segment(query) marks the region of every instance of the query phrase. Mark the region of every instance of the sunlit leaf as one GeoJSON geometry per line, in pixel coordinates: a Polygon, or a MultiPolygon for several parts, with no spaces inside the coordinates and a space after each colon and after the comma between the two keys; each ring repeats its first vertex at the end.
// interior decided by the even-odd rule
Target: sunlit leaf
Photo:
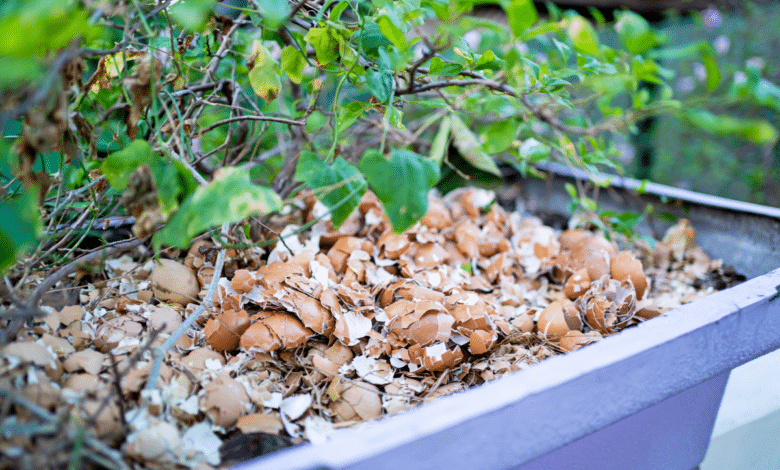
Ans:
{"type": "Polygon", "coordinates": [[[528,28],[532,26],[536,23],[538,15],[536,9],[532,0],[505,0],[500,3],[506,13],[508,22],[515,36],[519,36],[528,28]]]}
{"type": "Polygon", "coordinates": [[[281,56],[281,70],[286,73],[293,83],[300,84],[303,78],[303,73],[306,63],[304,56],[293,46],[288,46],[283,49],[281,56]]]}
{"type": "Polygon", "coordinates": [[[247,66],[249,69],[249,78],[250,84],[255,93],[267,102],[271,102],[278,96],[281,86],[281,82],[277,64],[268,51],[259,40],[254,40],[252,52],[247,62],[247,66]]]}
{"type": "Polygon", "coordinates": [[[23,191],[14,198],[0,201],[0,272],[4,272],[8,267],[12,265],[23,252],[35,245],[39,233],[42,227],[36,191],[23,191]]]}
{"type": "Polygon", "coordinates": [[[133,141],[123,149],[111,154],[106,158],[101,166],[101,170],[110,184],[117,190],[123,190],[127,185],[128,180],[138,166],[152,161],[152,149],[148,142],[138,139],[133,141]]]}
{"type": "Polygon", "coordinates": [[[385,37],[398,48],[404,52],[408,47],[406,39],[402,31],[392,21],[389,17],[382,15],[377,20],[377,24],[380,30],[385,37]]]}
{"type": "Polygon", "coordinates": [[[324,27],[314,27],[309,30],[304,39],[311,44],[315,51],[317,61],[321,68],[338,59],[339,55],[339,41],[334,37],[334,33],[330,28],[324,27]]]}
{"type": "Polygon", "coordinates": [[[774,126],[765,120],[757,119],[747,119],[726,115],[717,115],[705,110],[685,109],[682,115],[685,120],[707,132],[719,136],[737,136],[758,145],[770,144],[776,142],[778,138],[778,131],[774,126]]]}
{"type": "Polygon", "coordinates": [[[224,223],[235,223],[243,220],[251,215],[269,213],[281,209],[282,202],[279,196],[269,188],[252,184],[247,170],[235,168],[224,168],[217,172],[213,181],[205,186],[198,187],[181,205],[178,211],[174,213],[164,228],[154,235],[153,242],[156,251],[162,244],[184,249],[189,247],[192,239],[210,228],[219,226],[224,223]]]}
{"type": "Polygon", "coordinates": [[[594,29],[590,22],[581,16],[578,15],[568,19],[567,35],[578,52],[591,55],[598,55],[600,52],[598,38],[594,29]]]}

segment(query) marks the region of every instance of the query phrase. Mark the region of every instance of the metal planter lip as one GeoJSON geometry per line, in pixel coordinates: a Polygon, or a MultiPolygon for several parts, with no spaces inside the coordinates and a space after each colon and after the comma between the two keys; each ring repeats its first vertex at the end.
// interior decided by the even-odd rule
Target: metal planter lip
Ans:
{"type": "Polygon", "coordinates": [[[316,445],[307,443],[238,465],[236,469],[266,469],[363,468],[368,469],[509,468],[531,460],[627,417],[780,346],[780,300],[774,301],[780,279],[780,269],[728,289],[715,293],[575,352],[551,358],[528,369],[463,392],[441,398],[400,415],[337,431],[328,442],[316,445]]]}

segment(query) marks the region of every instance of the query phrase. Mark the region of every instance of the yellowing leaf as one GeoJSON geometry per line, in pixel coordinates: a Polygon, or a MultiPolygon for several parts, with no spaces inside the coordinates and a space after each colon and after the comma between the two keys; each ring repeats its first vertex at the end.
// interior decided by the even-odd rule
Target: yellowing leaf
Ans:
{"type": "Polygon", "coordinates": [[[113,55],[108,55],[101,57],[96,70],[87,82],[87,86],[90,92],[97,92],[103,89],[110,88],[112,79],[117,77],[123,71],[125,64],[125,60],[132,60],[140,56],[144,55],[144,52],[138,51],[129,51],[119,52],[113,55]]]}
{"type": "Polygon", "coordinates": [[[249,70],[248,77],[252,88],[256,94],[269,103],[277,97],[280,91],[281,83],[277,62],[272,58],[267,48],[265,48],[259,40],[254,40],[252,52],[247,62],[249,70]]]}

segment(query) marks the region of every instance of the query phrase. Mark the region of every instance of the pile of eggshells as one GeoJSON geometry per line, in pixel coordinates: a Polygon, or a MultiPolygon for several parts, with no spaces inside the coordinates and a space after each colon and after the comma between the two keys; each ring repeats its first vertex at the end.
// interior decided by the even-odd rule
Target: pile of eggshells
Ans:
{"type": "Polygon", "coordinates": [[[465,188],[441,198],[431,193],[427,215],[403,234],[394,234],[376,196],[366,192],[357,210],[336,230],[326,219],[327,209],[310,196],[301,207],[300,224],[320,218],[308,231],[295,235],[296,225],[283,227],[284,243],[277,243],[268,253],[257,247],[241,251],[230,249],[211,307],[168,353],[160,375],[157,393],[140,400],[152,359],[143,349],[155,331],[154,345],[160,345],[203,300],[213,277],[217,247],[207,240],[194,243],[182,262],[166,259],[139,265],[127,258],[107,262],[112,278],[102,289],[92,285],[82,291],[82,306],[68,307],[41,320],[1,351],[0,384],[20,385],[26,398],[51,411],[66,402],[96,412],[97,436],[122,447],[126,457],[151,467],[216,465],[220,463],[218,431],[236,428],[245,433],[262,432],[316,441],[331,433],[335,422],[345,425],[402,411],[420,403],[518,370],[558,353],[575,350],[707,293],[690,287],[692,280],[719,266],[695,246],[695,234],[684,220],[651,250],[639,250],[640,259],[596,233],[577,229],[558,232],[538,220],[503,211],[490,192],[465,188]],[[107,399],[118,388],[126,405],[124,420],[116,400],[107,399]],[[663,296],[663,306],[653,306],[655,294],[663,296]],[[114,384],[113,362],[122,377],[114,384]],[[671,268],[686,275],[668,278],[671,268]]]}

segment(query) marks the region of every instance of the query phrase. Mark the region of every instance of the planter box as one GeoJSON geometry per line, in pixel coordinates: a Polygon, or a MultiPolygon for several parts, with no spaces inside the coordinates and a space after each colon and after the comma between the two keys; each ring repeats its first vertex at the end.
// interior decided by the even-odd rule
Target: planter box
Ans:
{"type": "MultiPolygon", "coordinates": [[[[400,415],[336,432],[331,440],[320,445],[304,444],[238,465],[236,469],[438,469],[442,468],[539,469],[693,469],[703,459],[730,369],[780,346],[780,300],[773,300],[780,282],[780,270],[766,272],[780,265],[780,211],[649,184],[637,204],[658,203],[658,208],[688,217],[696,229],[698,245],[754,279],[699,300],[575,352],[551,358],[531,368],[458,394],[444,397],[400,415]]],[[[568,204],[562,188],[566,180],[580,175],[555,168],[559,176],[546,180],[517,180],[517,196],[526,195],[526,208],[534,201],[543,201],[536,209],[554,209],[558,203],[568,204]]],[[[615,206],[626,211],[627,189],[638,182],[616,180],[613,190],[601,192],[617,199],[615,206]]],[[[598,201],[603,208],[610,204],[606,196],[598,201]]]]}

